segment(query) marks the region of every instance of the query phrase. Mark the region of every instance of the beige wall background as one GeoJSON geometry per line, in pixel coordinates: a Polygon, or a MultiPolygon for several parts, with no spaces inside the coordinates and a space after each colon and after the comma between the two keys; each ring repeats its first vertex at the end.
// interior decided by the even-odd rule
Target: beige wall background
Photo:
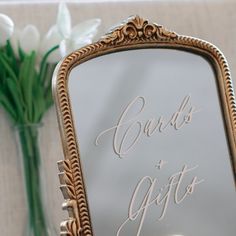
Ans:
{"type": "MultiPolygon", "coordinates": [[[[205,1],[201,0],[197,1],[148,1],[144,1],[101,2],[75,2],[68,4],[70,10],[72,15],[74,25],[77,23],[90,18],[97,17],[102,19],[102,23],[99,34],[102,35],[112,26],[131,15],[138,14],[181,34],[194,36],[211,42],[220,48],[224,53],[229,63],[232,73],[233,81],[236,76],[236,1],[205,1]]],[[[3,111],[0,110],[0,208],[0,236],[22,235],[26,212],[24,198],[23,183],[19,155],[17,153],[14,130],[9,123],[3,111]]],[[[63,158],[56,116],[54,107],[45,116],[41,134],[41,152],[44,159],[45,166],[45,171],[48,181],[48,190],[49,196],[48,205],[51,214],[50,218],[57,229],[59,234],[59,224],[67,215],[61,209],[61,204],[63,199],[59,189],[58,173],[56,163],[63,158]]],[[[0,12],[9,15],[14,21],[17,28],[22,28],[29,23],[34,24],[39,28],[41,33],[44,34],[52,24],[55,24],[58,4],[54,0],[52,3],[38,3],[32,2],[24,3],[0,2],[0,12]]]]}

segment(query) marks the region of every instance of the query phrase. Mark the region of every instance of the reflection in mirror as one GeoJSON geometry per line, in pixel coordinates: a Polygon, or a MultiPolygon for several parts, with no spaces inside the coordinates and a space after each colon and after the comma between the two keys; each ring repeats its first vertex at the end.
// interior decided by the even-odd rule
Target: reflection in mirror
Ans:
{"type": "Polygon", "coordinates": [[[126,51],[110,54],[92,59],[74,68],[69,75],[68,89],[79,147],[94,235],[135,236],[147,235],[152,236],[220,236],[224,235],[233,236],[236,231],[236,206],[235,202],[236,198],[235,188],[230,159],[230,155],[217,88],[216,76],[209,62],[202,57],[188,52],[170,49],[140,49],[126,51]]]}

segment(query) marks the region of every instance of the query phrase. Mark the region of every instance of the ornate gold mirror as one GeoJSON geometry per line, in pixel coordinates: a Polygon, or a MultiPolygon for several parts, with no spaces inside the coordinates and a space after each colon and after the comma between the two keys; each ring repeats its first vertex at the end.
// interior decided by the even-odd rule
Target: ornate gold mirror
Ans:
{"type": "Polygon", "coordinates": [[[107,34],[97,42],[73,52],[58,65],[54,75],[53,88],[64,151],[65,159],[59,163],[61,188],[66,201],[62,206],[69,211],[69,219],[61,224],[61,235],[109,236],[233,236],[236,231],[236,205],[235,178],[233,172],[235,168],[235,139],[236,117],[234,94],[228,66],[223,54],[214,45],[201,40],[176,34],[167,30],[163,27],[136,16],[131,18],[107,34]]]}

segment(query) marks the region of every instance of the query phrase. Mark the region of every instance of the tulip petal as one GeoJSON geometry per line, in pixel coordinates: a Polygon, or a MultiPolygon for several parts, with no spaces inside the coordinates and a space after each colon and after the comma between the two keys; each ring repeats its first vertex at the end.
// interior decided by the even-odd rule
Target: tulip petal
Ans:
{"type": "Polygon", "coordinates": [[[86,38],[76,41],[73,42],[73,51],[77,50],[87,45],[92,43],[92,40],[88,38],[86,38]]]}
{"type": "MultiPolygon", "coordinates": [[[[63,39],[61,35],[58,31],[58,29],[56,25],[55,25],[51,27],[43,39],[42,42],[40,49],[41,54],[43,54],[43,55],[47,52],[54,47],[58,45],[60,45],[60,43],[63,39]]],[[[56,50],[52,52],[48,58],[47,62],[48,61],[50,63],[54,63],[58,62],[61,58],[60,51],[58,50],[56,50]]]]}
{"type": "Polygon", "coordinates": [[[69,10],[67,7],[66,3],[62,2],[59,5],[57,19],[57,25],[59,32],[62,36],[64,38],[69,38],[71,34],[71,18],[69,10]]]}
{"type": "Polygon", "coordinates": [[[7,40],[10,38],[13,33],[14,29],[14,24],[12,20],[7,15],[1,14],[0,15],[0,46],[4,46],[5,45],[7,40]]]}
{"type": "Polygon", "coordinates": [[[75,42],[75,41],[70,39],[64,40],[61,41],[60,46],[60,52],[62,57],[64,57],[70,53],[79,49],[91,43],[92,41],[90,39],[86,38],[87,39],[83,39],[79,41],[79,40],[75,42]]]}
{"type": "Polygon", "coordinates": [[[98,26],[101,24],[101,20],[99,19],[91,19],[76,25],[72,30],[71,37],[74,40],[76,40],[80,38],[86,38],[86,37],[91,39],[96,35],[98,26]]]}
{"type": "Polygon", "coordinates": [[[32,53],[30,52],[35,51],[37,52],[39,48],[40,39],[40,35],[38,29],[33,25],[27,25],[23,30],[21,36],[20,34],[20,39],[19,41],[21,49],[26,53],[32,53]]]}
{"type": "Polygon", "coordinates": [[[61,56],[64,57],[70,52],[72,47],[71,44],[71,40],[69,39],[65,39],[61,41],[59,48],[61,56]]]}

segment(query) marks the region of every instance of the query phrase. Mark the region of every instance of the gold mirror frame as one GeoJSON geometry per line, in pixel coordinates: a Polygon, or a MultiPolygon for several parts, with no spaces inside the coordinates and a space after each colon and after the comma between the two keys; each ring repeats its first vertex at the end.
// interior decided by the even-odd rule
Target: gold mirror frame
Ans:
{"type": "Polygon", "coordinates": [[[214,69],[216,76],[218,90],[225,123],[231,157],[232,167],[235,174],[236,167],[236,106],[230,72],[226,59],[219,49],[210,43],[196,38],[180,35],[166,29],[162,26],[151,22],[138,16],[133,16],[104,36],[97,42],[84,47],[72,53],[59,63],[54,73],[53,80],[53,93],[57,111],[58,119],[62,142],[65,160],[58,162],[61,188],[65,201],[61,207],[69,211],[69,219],[61,223],[61,236],[91,236],[93,235],[86,194],[82,171],[80,161],[79,149],[76,137],[67,85],[69,75],[71,70],[78,65],[90,59],[106,54],[125,50],[145,48],[171,48],[185,50],[201,55],[209,60],[214,69]]]}

